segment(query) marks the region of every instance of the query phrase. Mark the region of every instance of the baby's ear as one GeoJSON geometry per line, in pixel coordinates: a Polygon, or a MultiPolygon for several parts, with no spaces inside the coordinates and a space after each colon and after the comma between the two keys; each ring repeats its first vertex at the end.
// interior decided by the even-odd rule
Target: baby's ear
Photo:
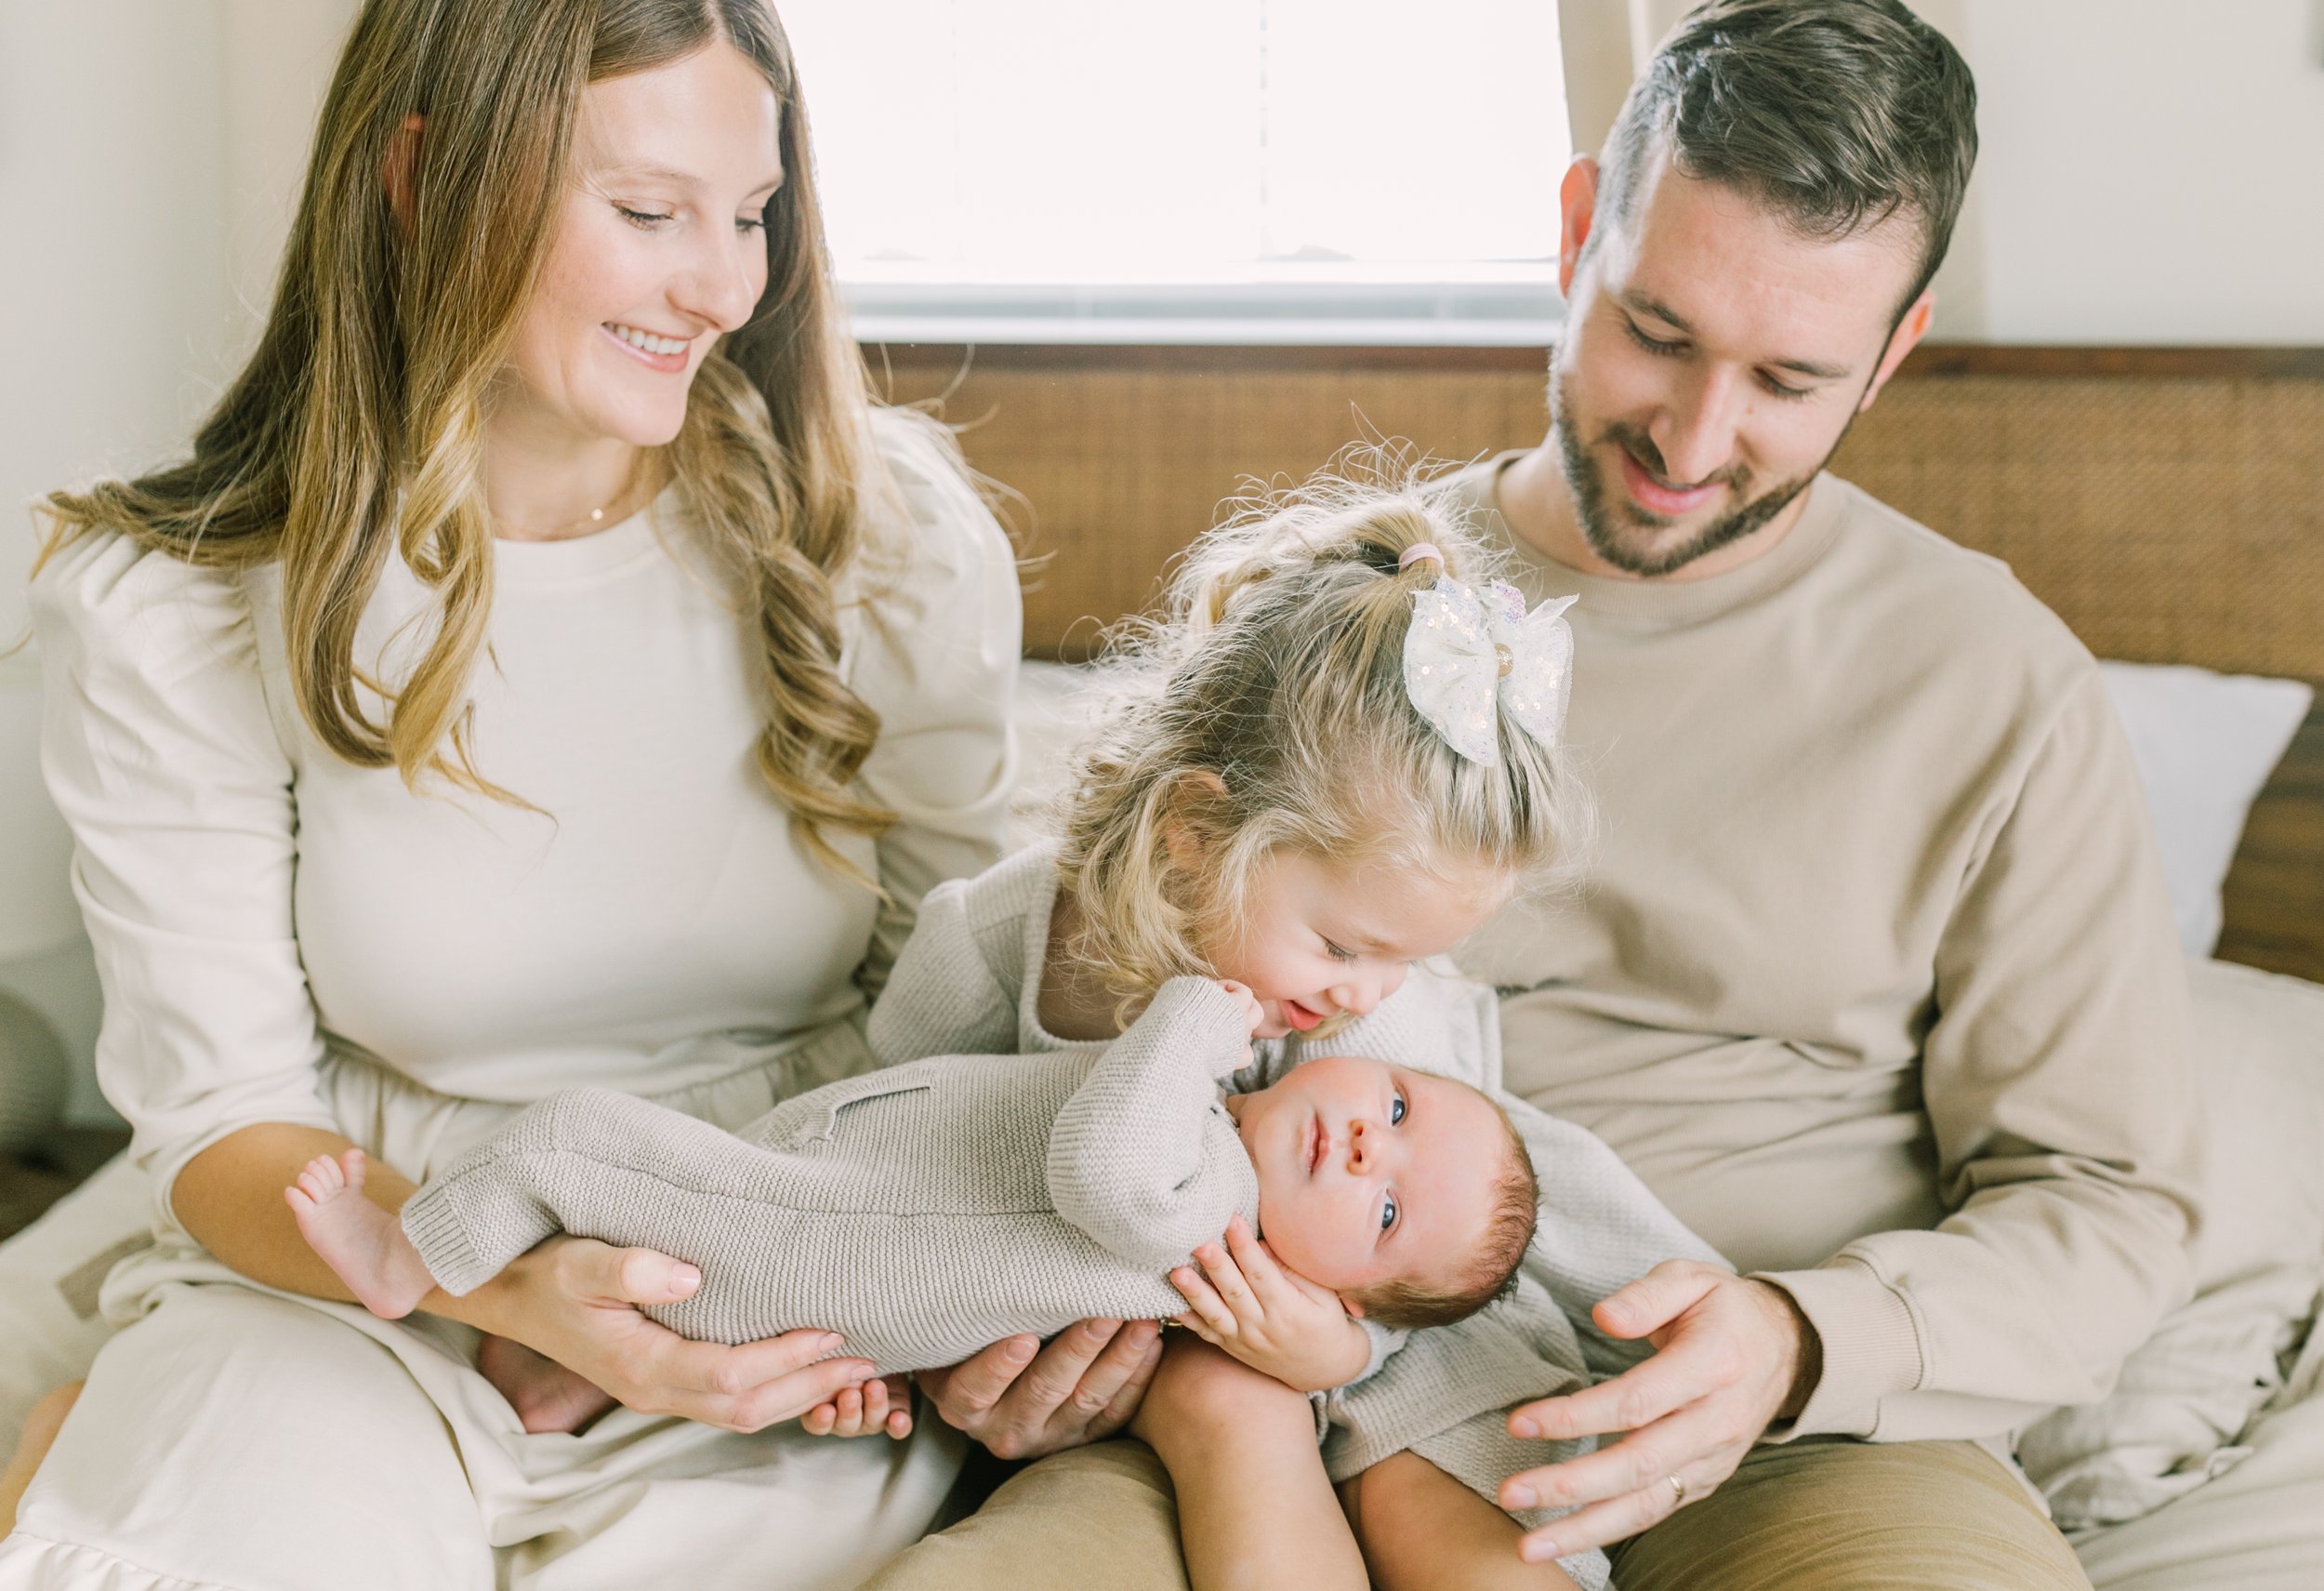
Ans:
{"type": "Polygon", "coordinates": [[[1366,1311],[1360,1302],[1352,1297],[1341,1295],[1340,1301],[1348,1316],[1354,1319],[1362,1319],[1366,1311]]]}

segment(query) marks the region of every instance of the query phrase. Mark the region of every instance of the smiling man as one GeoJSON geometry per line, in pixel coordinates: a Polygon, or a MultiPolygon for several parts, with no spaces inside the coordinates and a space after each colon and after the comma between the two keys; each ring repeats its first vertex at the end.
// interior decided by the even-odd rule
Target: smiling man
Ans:
{"type": "Polygon", "coordinates": [[[1576,161],[1562,190],[1567,321],[1552,365],[1552,429],[1538,446],[1476,466],[1446,486],[1505,546],[1528,603],[1578,594],[1572,741],[1590,760],[1609,822],[1589,891],[1578,901],[1519,910],[1487,932],[1468,970],[1499,985],[1510,1086],[1599,1134],[1743,1274],[1669,1264],[1600,1307],[1599,1325],[1652,1351],[1617,1380],[1513,1412],[1517,1436],[1606,1435],[1598,1453],[1513,1477],[1502,1501],[1576,1508],[1529,1536],[1409,1453],[1369,1471],[1350,1495],[1378,1584],[1524,1584],[1518,1564],[1615,1542],[1620,1587],[2087,1586],[2077,1559],[2007,1463],[2007,1434],[2044,1406],[2102,1398],[2124,1358],[2186,1293],[2197,1162],[2184,976],[2134,771],[2090,656],[1999,563],[1949,544],[1825,471],[1832,452],[1929,325],[1931,292],[1975,155],[1974,86],[1953,47],[1895,0],[1713,0],[1681,23],[1633,88],[1599,159],[1576,161]]]}

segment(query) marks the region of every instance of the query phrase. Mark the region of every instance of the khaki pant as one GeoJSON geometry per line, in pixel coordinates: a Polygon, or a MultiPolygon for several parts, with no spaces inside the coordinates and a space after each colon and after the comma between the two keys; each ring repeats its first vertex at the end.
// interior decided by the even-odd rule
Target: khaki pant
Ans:
{"type": "Polygon", "coordinates": [[[914,1545],[865,1584],[862,1591],[1109,1591],[1116,1587],[1186,1591],[1171,1483],[1158,1458],[1142,1442],[1122,1438],[1060,1453],[1027,1465],[1005,1481],[969,1518],[914,1545]]]}
{"type": "MultiPolygon", "coordinates": [[[[1942,1588],[1946,1591],[2088,1591],[2089,1583],[2067,1545],[2013,1477],[1987,1453],[1966,1443],[1866,1444],[1813,1440],[1757,1451],[1727,1484],[1615,1555],[1618,1591],[1817,1591],[1942,1588]]],[[[1159,1463],[1142,1443],[1114,1441],[1041,1461],[1014,1475],[972,1517],[909,1549],[865,1585],[873,1591],[1184,1591],[1170,1487],[1159,1463]]]]}
{"type": "Polygon", "coordinates": [[[1789,1591],[1826,1587],[1869,1591],[2086,1591],[2091,1584],[2067,1544],[2016,1478],[1987,1452],[1964,1441],[1876,1444],[1813,1439],[1784,1446],[1757,1448],[1718,1491],[1613,1552],[1615,1584],[1622,1591],[1789,1591]]]}

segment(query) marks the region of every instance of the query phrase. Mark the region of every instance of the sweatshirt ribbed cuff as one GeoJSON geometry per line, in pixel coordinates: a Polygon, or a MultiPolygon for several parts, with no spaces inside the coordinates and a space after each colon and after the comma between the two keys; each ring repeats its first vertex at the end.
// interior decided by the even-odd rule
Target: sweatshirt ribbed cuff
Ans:
{"type": "Polygon", "coordinates": [[[461,1297],[490,1279],[499,1267],[488,1265],[477,1250],[469,1230],[447,1189],[423,1189],[405,1202],[401,1213],[402,1227],[437,1284],[447,1293],[461,1297]]]}
{"type": "Polygon", "coordinates": [[[1785,1290],[1816,1331],[1820,1343],[1821,1367],[1818,1381],[1797,1419],[1772,1428],[1767,1439],[1778,1442],[1810,1435],[1869,1437],[1878,1424],[1882,1398],[1918,1387],[1923,1370],[1920,1340],[1911,1313],[1904,1299],[1860,1261],[1843,1255],[1815,1269],[1756,1274],[1754,1278],[1785,1290]]]}

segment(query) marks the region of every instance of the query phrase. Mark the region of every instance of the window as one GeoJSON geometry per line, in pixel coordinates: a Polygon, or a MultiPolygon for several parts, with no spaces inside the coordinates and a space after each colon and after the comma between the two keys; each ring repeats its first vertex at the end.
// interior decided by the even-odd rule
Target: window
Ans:
{"type": "Polygon", "coordinates": [[[783,6],[814,122],[822,190],[839,272],[866,340],[1074,341],[1542,342],[1555,313],[1556,189],[1568,141],[1552,0],[787,0],[783,6]]]}

